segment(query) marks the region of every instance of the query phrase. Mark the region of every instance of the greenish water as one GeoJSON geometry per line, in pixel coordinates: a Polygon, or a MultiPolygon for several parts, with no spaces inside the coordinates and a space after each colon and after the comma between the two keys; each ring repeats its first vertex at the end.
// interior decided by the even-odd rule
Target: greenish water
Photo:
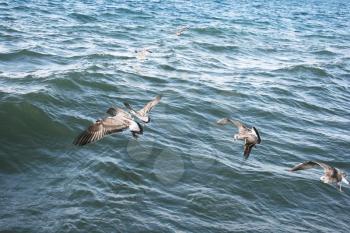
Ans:
{"type": "Polygon", "coordinates": [[[287,169],[304,160],[323,161],[350,173],[349,150],[350,100],[350,4],[346,1],[299,1],[295,0],[275,1],[149,1],[126,2],[122,1],[0,1],[0,232],[331,232],[349,232],[350,188],[345,186],[342,193],[318,180],[323,171],[317,169],[290,174],[287,169]],[[152,122],[145,126],[144,133],[136,142],[128,131],[107,137],[97,143],[82,147],[72,146],[73,139],[92,122],[105,115],[105,111],[112,106],[121,106],[124,100],[139,108],[158,93],[163,95],[161,102],[152,112],[152,122]],[[243,161],[242,142],[233,141],[234,128],[217,126],[215,121],[227,115],[259,129],[263,143],[255,148],[247,161],[243,161]],[[143,60],[137,59],[135,51],[148,47],[152,52],[143,60]],[[190,26],[181,36],[176,36],[176,31],[183,26],[190,26]]]}

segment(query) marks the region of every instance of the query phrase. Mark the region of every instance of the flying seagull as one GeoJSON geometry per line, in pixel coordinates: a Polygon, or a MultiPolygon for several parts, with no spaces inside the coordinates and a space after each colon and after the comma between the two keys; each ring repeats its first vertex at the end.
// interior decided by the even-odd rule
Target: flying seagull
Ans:
{"type": "Polygon", "coordinates": [[[143,61],[144,61],[149,54],[149,53],[153,53],[152,52],[151,50],[147,48],[143,48],[142,50],[135,50],[136,56],[137,59],[143,61]]]}
{"type": "Polygon", "coordinates": [[[160,101],[161,97],[162,96],[158,95],[151,101],[146,104],[143,108],[138,111],[136,111],[132,108],[130,104],[126,102],[124,102],[124,104],[131,114],[135,116],[143,122],[145,123],[149,123],[151,119],[149,115],[149,113],[155,105],[157,105],[160,101]]]}
{"type": "Polygon", "coordinates": [[[244,148],[244,156],[247,160],[249,156],[252,148],[257,144],[261,144],[261,139],[258,131],[254,126],[250,129],[241,123],[241,122],[227,118],[224,118],[217,121],[217,124],[222,125],[231,124],[235,125],[238,129],[239,130],[238,134],[234,134],[234,139],[239,140],[243,140],[245,141],[244,148]]]}
{"type": "Polygon", "coordinates": [[[336,184],[340,191],[341,191],[341,182],[345,182],[344,183],[349,185],[349,183],[347,179],[346,178],[347,176],[345,172],[340,171],[336,168],[330,166],[324,163],[311,161],[307,161],[299,164],[295,166],[291,169],[289,171],[293,172],[295,171],[308,169],[316,167],[322,167],[324,170],[324,174],[320,179],[323,183],[330,184],[336,183],[336,184]]]}
{"type": "Polygon", "coordinates": [[[179,36],[184,32],[189,29],[189,26],[183,26],[185,27],[181,27],[176,33],[177,36],[179,36]]]}
{"type": "Polygon", "coordinates": [[[99,140],[103,138],[104,136],[125,130],[125,129],[129,129],[134,137],[137,137],[137,134],[143,134],[143,128],[138,122],[134,121],[130,114],[119,108],[111,108],[106,111],[112,116],[97,120],[94,124],[91,125],[83,132],[77,137],[75,139],[73,143],[75,145],[82,146],[99,140]]]}

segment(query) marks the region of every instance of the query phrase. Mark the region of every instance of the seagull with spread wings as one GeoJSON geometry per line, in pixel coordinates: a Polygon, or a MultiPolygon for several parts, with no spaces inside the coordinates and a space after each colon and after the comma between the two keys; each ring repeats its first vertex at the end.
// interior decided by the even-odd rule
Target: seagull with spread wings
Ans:
{"type": "Polygon", "coordinates": [[[160,102],[161,96],[159,95],[152,100],[146,104],[143,108],[138,111],[136,111],[132,108],[130,104],[126,102],[124,102],[124,104],[131,114],[135,116],[143,122],[145,123],[149,123],[151,119],[149,115],[149,113],[153,108],[155,106],[160,102]]]}
{"type": "Polygon", "coordinates": [[[118,108],[111,108],[106,111],[112,116],[97,120],[94,124],[91,125],[83,132],[77,137],[75,139],[73,143],[75,145],[82,146],[99,140],[103,138],[104,136],[118,132],[128,129],[131,131],[133,136],[137,138],[137,134],[143,134],[143,128],[138,122],[134,121],[131,115],[122,109],[118,108]]]}
{"type": "Polygon", "coordinates": [[[244,145],[244,156],[246,160],[249,156],[253,147],[261,143],[261,139],[258,131],[255,127],[249,128],[242,124],[241,122],[227,118],[224,118],[217,121],[217,124],[222,125],[231,124],[235,125],[238,129],[239,130],[238,134],[234,134],[234,139],[239,140],[244,140],[245,144],[244,145]]]}
{"type": "Polygon", "coordinates": [[[316,167],[320,167],[324,169],[324,174],[320,179],[323,183],[330,184],[336,183],[336,184],[340,191],[341,191],[341,184],[342,182],[349,185],[349,183],[347,179],[346,178],[347,176],[345,172],[340,171],[336,168],[330,166],[324,163],[312,161],[308,161],[299,164],[290,169],[289,171],[293,172],[295,171],[308,169],[316,167]]]}

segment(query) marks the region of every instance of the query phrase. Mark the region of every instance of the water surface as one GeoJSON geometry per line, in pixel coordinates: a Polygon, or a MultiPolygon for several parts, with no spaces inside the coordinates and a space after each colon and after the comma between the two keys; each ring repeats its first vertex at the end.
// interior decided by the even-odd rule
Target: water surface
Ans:
{"type": "Polygon", "coordinates": [[[350,209],[350,187],[345,187],[343,193],[318,181],[322,171],[317,169],[290,174],[287,169],[304,160],[320,160],[350,173],[349,150],[350,100],[350,4],[344,0],[324,1],[243,1],[139,1],[135,2],[113,1],[0,1],[0,231],[5,232],[299,232],[347,232],[350,209]],[[128,131],[105,138],[97,143],[80,148],[72,145],[73,138],[96,119],[105,116],[105,111],[111,106],[120,106],[127,100],[136,107],[140,107],[158,94],[163,94],[162,102],[152,111],[152,122],[145,127],[144,135],[135,142],[128,131]],[[262,142],[244,163],[242,154],[242,143],[233,141],[234,127],[218,127],[215,120],[228,116],[260,129],[262,142]],[[135,50],[148,48],[153,52],[144,60],[137,60],[135,50]],[[181,36],[176,36],[176,30],[184,26],[190,26],[181,36]]]}

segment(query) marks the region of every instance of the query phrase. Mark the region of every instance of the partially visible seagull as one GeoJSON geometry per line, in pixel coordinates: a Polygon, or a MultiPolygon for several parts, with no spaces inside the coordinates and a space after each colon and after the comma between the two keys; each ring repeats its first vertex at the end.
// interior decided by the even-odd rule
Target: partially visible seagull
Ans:
{"type": "Polygon", "coordinates": [[[144,61],[149,54],[149,53],[153,53],[152,52],[150,49],[146,48],[143,49],[138,51],[139,50],[135,50],[136,56],[137,59],[140,60],[144,61]]]}
{"type": "Polygon", "coordinates": [[[151,101],[146,104],[143,108],[138,111],[136,111],[132,108],[130,104],[126,102],[124,102],[124,104],[131,114],[135,116],[143,122],[145,123],[149,123],[151,119],[149,115],[149,113],[155,105],[156,105],[160,102],[161,96],[162,95],[158,95],[151,101]]]}
{"type": "Polygon", "coordinates": [[[185,27],[181,27],[176,33],[177,36],[179,36],[184,32],[189,29],[189,26],[183,26],[185,27]]]}
{"type": "Polygon", "coordinates": [[[330,166],[324,163],[312,161],[308,161],[299,164],[290,169],[289,171],[293,172],[295,171],[308,169],[316,167],[322,167],[324,170],[324,174],[320,179],[323,183],[330,184],[336,183],[336,184],[340,191],[342,191],[341,188],[341,182],[345,183],[345,184],[349,185],[349,183],[347,179],[346,178],[347,176],[345,172],[340,171],[336,168],[330,166]]]}
{"type": "Polygon", "coordinates": [[[91,125],[83,132],[77,137],[75,139],[73,143],[75,145],[81,146],[97,141],[101,139],[105,136],[113,133],[120,132],[126,129],[129,129],[134,137],[137,137],[137,134],[143,134],[143,128],[138,122],[134,121],[131,115],[123,110],[119,108],[111,108],[106,111],[112,116],[97,120],[94,124],[91,125]]]}
{"type": "Polygon", "coordinates": [[[241,122],[227,118],[224,118],[217,121],[217,124],[222,125],[230,124],[230,123],[234,125],[238,128],[239,132],[237,132],[239,133],[234,135],[234,139],[239,140],[243,140],[245,141],[244,148],[244,156],[247,160],[249,156],[253,147],[261,143],[261,139],[258,131],[254,126],[250,129],[241,123],[241,122]]]}

